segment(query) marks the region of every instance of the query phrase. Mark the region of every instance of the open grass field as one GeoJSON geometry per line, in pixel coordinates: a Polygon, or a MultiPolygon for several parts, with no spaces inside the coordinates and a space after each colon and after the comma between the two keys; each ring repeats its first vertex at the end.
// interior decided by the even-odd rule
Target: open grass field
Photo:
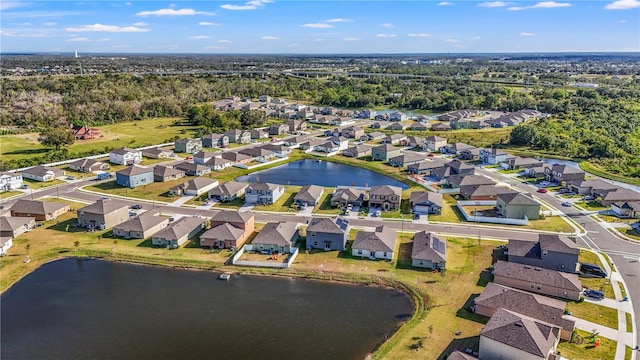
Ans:
{"type": "Polygon", "coordinates": [[[577,334],[585,339],[585,343],[578,345],[580,344],[565,342],[561,342],[558,347],[558,351],[561,353],[562,357],[573,360],[592,359],[611,360],[615,359],[615,355],[617,343],[616,341],[599,336],[601,342],[599,346],[595,348],[594,344],[590,343],[589,333],[581,330],[577,330],[577,334]]]}
{"type": "MultiPolygon", "coordinates": [[[[181,118],[157,118],[151,119],[113,124],[97,127],[100,131],[102,136],[96,139],[88,140],[79,140],[69,147],[70,152],[86,152],[94,150],[104,151],[104,148],[137,147],[162,143],[176,136],[183,137],[193,136],[197,127],[192,126],[174,125],[175,120],[181,121],[181,118]]],[[[42,155],[50,150],[38,143],[38,133],[27,133],[15,135],[4,135],[0,136],[1,147],[0,154],[4,159],[8,160],[42,155]]]]}

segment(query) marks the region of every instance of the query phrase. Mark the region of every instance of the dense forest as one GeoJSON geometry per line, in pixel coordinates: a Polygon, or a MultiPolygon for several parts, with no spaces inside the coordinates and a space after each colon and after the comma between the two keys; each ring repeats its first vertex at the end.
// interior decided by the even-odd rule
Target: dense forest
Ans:
{"type": "Polygon", "coordinates": [[[597,88],[576,88],[536,85],[514,86],[464,77],[435,74],[413,79],[374,76],[365,78],[334,76],[319,78],[296,77],[278,74],[249,76],[200,74],[163,76],[153,75],[109,74],[86,76],[45,76],[1,79],[2,91],[0,98],[0,125],[5,129],[27,129],[38,132],[54,127],[66,127],[72,124],[100,125],[147,118],[182,116],[203,127],[203,132],[232,128],[260,126],[266,121],[257,114],[241,113],[216,114],[208,104],[216,100],[234,95],[255,98],[263,94],[342,108],[394,108],[440,112],[468,108],[513,111],[524,109],[535,109],[553,115],[545,119],[514,127],[510,140],[511,145],[570,157],[602,159],[608,170],[640,177],[640,79],[636,77],[618,80],[615,86],[601,86],[597,88]]]}

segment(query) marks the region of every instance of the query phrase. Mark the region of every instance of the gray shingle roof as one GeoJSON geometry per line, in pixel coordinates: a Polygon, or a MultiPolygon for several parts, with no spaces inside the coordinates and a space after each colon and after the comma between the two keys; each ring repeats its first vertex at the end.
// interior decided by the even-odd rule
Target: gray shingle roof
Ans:
{"type": "Polygon", "coordinates": [[[35,217],[12,217],[2,216],[0,219],[0,228],[3,231],[9,230],[14,231],[33,221],[35,221],[35,217]]]}
{"type": "Polygon", "coordinates": [[[332,233],[343,234],[348,230],[349,222],[340,218],[333,218],[335,219],[320,217],[322,218],[313,218],[307,227],[307,231],[310,231],[322,233],[332,233]]]}
{"type": "Polygon", "coordinates": [[[260,244],[282,246],[291,246],[293,241],[297,233],[297,224],[292,222],[268,222],[253,240],[251,244],[260,244]]]}
{"type": "Polygon", "coordinates": [[[533,282],[538,284],[550,286],[571,291],[582,291],[582,286],[577,274],[573,274],[546,269],[512,262],[498,261],[494,265],[494,275],[522,281],[533,282]]]}
{"type": "Polygon", "coordinates": [[[196,217],[183,217],[175,222],[170,226],[153,235],[154,238],[158,238],[170,240],[177,240],[183,237],[192,231],[197,227],[202,226],[206,220],[196,217]]]}
{"type": "Polygon", "coordinates": [[[382,225],[376,228],[374,232],[365,231],[361,231],[357,233],[352,246],[353,249],[358,249],[367,250],[373,252],[377,251],[390,252],[394,251],[396,240],[396,231],[387,226],[382,225]]]}
{"type": "Polygon", "coordinates": [[[508,192],[510,193],[505,193],[497,195],[497,199],[503,200],[505,204],[512,205],[531,205],[529,206],[541,205],[537,201],[532,198],[521,193],[515,192],[508,192]]]}
{"type": "Polygon", "coordinates": [[[103,215],[118,210],[122,208],[128,208],[128,204],[122,201],[114,199],[100,199],[94,203],[86,206],[82,208],[78,209],[78,212],[82,212],[95,214],[99,214],[103,215]]]}
{"type": "Polygon", "coordinates": [[[545,358],[554,345],[559,335],[560,329],[554,325],[513,312],[501,308],[493,315],[480,334],[481,337],[485,337],[539,357],[545,358]]]}
{"type": "Polygon", "coordinates": [[[446,261],[446,240],[441,239],[434,234],[426,231],[422,231],[414,234],[412,253],[411,258],[421,260],[431,261],[435,263],[446,261]]]}
{"type": "Polygon", "coordinates": [[[42,215],[54,212],[70,205],[58,202],[38,201],[20,199],[13,204],[10,208],[12,212],[34,214],[42,215]]]}
{"type": "Polygon", "coordinates": [[[377,185],[379,186],[374,186],[370,188],[370,192],[369,190],[370,195],[395,195],[401,197],[402,195],[402,189],[399,187],[388,185],[377,185]]]}
{"type": "Polygon", "coordinates": [[[438,206],[442,207],[443,203],[443,199],[442,194],[428,191],[415,191],[410,193],[410,203],[415,205],[426,204],[434,204],[438,206]]]}
{"type": "Polygon", "coordinates": [[[234,226],[228,223],[224,223],[219,225],[208,230],[199,237],[202,238],[209,239],[226,240],[236,240],[240,238],[244,234],[244,230],[234,226]]]}
{"type": "Polygon", "coordinates": [[[136,165],[133,165],[116,172],[116,174],[119,174],[127,176],[132,176],[154,172],[154,168],[149,168],[136,165]]]}
{"type": "Polygon", "coordinates": [[[217,221],[233,223],[245,223],[251,219],[255,215],[250,212],[226,211],[220,211],[212,217],[211,221],[217,222],[217,221]]]}
{"type": "Polygon", "coordinates": [[[320,186],[316,185],[304,185],[300,190],[295,196],[294,199],[295,200],[314,202],[318,201],[324,192],[324,188],[320,186]]]}
{"type": "Polygon", "coordinates": [[[237,193],[246,188],[249,184],[241,182],[229,181],[209,191],[209,194],[212,195],[228,196],[237,193]]]}
{"type": "Polygon", "coordinates": [[[170,221],[165,217],[157,216],[156,217],[157,213],[151,212],[145,212],[138,216],[122,223],[118,225],[114,226],[114,229],[120,229],[124,231],[138,231],[143,232],[152,228],[162,223],[167,223],[170,221]]]}

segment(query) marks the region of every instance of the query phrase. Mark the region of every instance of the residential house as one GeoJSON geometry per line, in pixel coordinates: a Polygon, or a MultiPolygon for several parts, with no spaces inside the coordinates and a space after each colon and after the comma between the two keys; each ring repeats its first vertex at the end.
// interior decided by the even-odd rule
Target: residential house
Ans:
{"type": "Polygon", "coordinates": [[[229,142],[229,138],[227,135],[219,134],[211,133],[213,134],[207,134],[202,137],[202,146],[205,148],[210,148],[219,147],[223,148],[228,146],[229,142]]]}
{"type": "Polygon", "coordinates": [[[355,124],[355,120],[348,116],[343,116],[345,115],[342,116],[334,119],[330,121],[331,126],[332,125],[339,126],[344,126],[351,125],[355,124]]]}
{"type": "Polygon", "coordinates": [[[464,160],[479,160],[480,152],[484,149],[480,148],[472,148],[470,149],[465,149],[460,151],[459,154],[459,159],[464,160]]]}
{"type": "Polygon", "coordinates": [[[251,134],[251,139],[256,139],[254,140],[269,138],[269,132],[262,129],[251,129],[253,130],[249,130],[250,136],[251,134]]]}
{"type": "MultiPolygon", "coordinates": [[[[292,119],[287,122],[288,130],[289,133],[293,133],[301,131],[306,131],[307,127],[307,123],[304,121],[299,120],[295,119],[292,119]]],[[[307,117],[305,114],[305,118],[307,117]]]]}
{"type": "Polygon", "coordinates": [[[218,180],[204,177],[196,177],[171,189],[170,188],[170,193],[177,195],[199,196],[218,186],[218,180]]]}
{"type": "Polygon", "coordinates": [[[194,154],[202,150],[203,145],[201,139],[186,138],[180,139],[175,141],[175,153],[185,153],[194,154]]]}
{"type": "Polygon", "coordinates": [[[375,131],[361,136],[361,140],[366,141],[375,141],[384,139],[386,136],[386,134],[381,132],[375,131]]]}
{"type": "Polygon", "coordinates": [[[401,149],[394,146],[390,144],[385,144],[372,148],[372,160],[388,161],[390,158],[398,156],[401,154],[401,149]]]}
{"type": "Polygon", "coordinates": [[[232,163],[243,164],[249,163],[253,160],[250,156],[236,152],[225,152],[221,155],[223,159],[225,159],[231,161],[232,163]]]}
{"type": "Polygon", "coordinates": [[[558,164],[554,165],[545,167],[545,180],[563,185],[567,185],[575,182],[579,183],[585,180],[585,172],[577,168],[572,167],[567,165],[561,165],[558,164]]]}
{"type": "Polygon", "coordinates": [[[561,328],[546,322],[500,308],[495,313],[480,332],[479,359],[512,359],[545,360],[556,359],[554,355],[560,339],[561,328]]]}
{"type": "Polygon", "coordinates": [[[253,161],[262,162],[266,162],[275,157],[275,152],[268,150],[263,147],[253,147],[251,148],[246,148],[239,151],[240,154],[246,155],[250,157],[253,161]]]}
{"type": "Polygon", "coordinates": [[[165,149],[157,147],[152,148],[143,149],[141,154],[145,157],[155,159],[166,159],[171,158],[175,156],[174,152],[168,149],[165,149]]]}
{"type": "Polygon", "coordinates": [[[35,181],[46,182],[54,180],[57,177],[64,176],[65,172],[58,168],[43,166],[39,165],[22,171],[22,177],[25,178],[35,180],[35,181]]]}
{"type": "Polygon", "coordinates": [[[115,226],[113,228],[112,232],[114,236],[121,237],[128,239],[144,239],[148,238],[167,227],[169,224],[169,217],[160,216],[156,213],[151,211],[147,211],[129,220],[115,226]]]}
{"type": "Polygon", "coordinates": [[[434,131],[451,131],[452,129],[452,127],[448,124],[440,123],[436,123],[431,126],[431,130],[434,131]]]}
{"type": "Polygon", "coordinates": [[[351,126],[343,129],[342,134],[342,136],[349,138],[356,139],[360,139],[365,133],[364,129],[358,126],[351,126]]]}
{"type": "Polygon", "coordinates": [[[531,196],[516,192],[510,192],[497,195],[496,202],[496,209],[497,213],[507,218],[518,219],[538,220],[540,212],[541,204],[532,198],[531,196]]]}
{"type": "Polygon", "coordinates": [[[181,170],[168,166],[160,165],[156,165],[153,169],[153,178],[154,182],[162,182],[176,180],[185,176],[185,172],[181,170]]]}
{"type": "Polygon", "coordinates": [[[576,193],[580,195],[590,195],[592,196],[596,194],[616,189],[619,187],[601,179],[587,179],[580,181],[572,181],[571,183],[567,184],[567,188],[571,191],[576,193]]]}
{"type": "Polygon", "coordinates": [[[539,167],[544,165],[543,161],[532,158],[524,158],[515,156],[513,157],[508,157],[505,161],[500,163],[500,167],[506,170],[515,170],[528,168],[539,167]]]}
{"type": "Polygon", "coordinates": [[[372,152],[372,148],[370,146],[366,145],[357,145],[350,148],[343,150],[342,155],[344,156],[357,158],[366,156],[370,156],[372,152]]]}
{"type": "Polygon", "coordinates": [[[195,164],[206,165],[207,162],[213,158],[220,155],[220,153],[209,151],[199,151],[193,155],[193,161],[195,164]]]}
{"type": "Polygon", "coordinates": [[[238,129],[234,129],[224,133],[224,135],[228,137],[229,141],[229,143],[234,143],[247,144],[251,142],[251,134],[247,131],[238,129]]]}
{"type": "Polygon", "coordinates": [[[409,152],[405,152],[398,156],[389,159],[389,165],[396,167],[403,167],[411,165],[417,164],[424,161],[427,157],[423,153],[409,152]]]}
{"type": "Polygon", "coordinates": [[[402,131],[408,128],[409,126],[409,125],[399,122],[394,122],[386,127],[385,129],[387,130],[396,131],[402,131]]]}
{"type": "Polygon", "coordinates": [[[247,183],[238,182],[232,181],[228,181],[214,188],[209,191],[208,195],[210,199],[214,199],[223,202],[229,202],[243,196],[248,185],[247,183]]]}
{"type": "Polygon", "coordinates": [[[289,125],[287,124],[273,124],[269,127],[268,131],[269,135],[273,136],[286,134],[289,130],[289,125]]]}
{"type": "Polygon", "coordinates": [[[581,294],[582,286],[577,274],[556,271],[518,263],[502,261],[500,260],[494,264],[493,276],[494,274],[494,282],[506,286],[541,294],[573,300],[578,300],[581,294]]]}
{"type": "MultiPolygon", "coordinates": [[[[0,236],[0,255],[4,256],[7,252],[13,245],[13,237],[11,236],[0,236]]],[[[0,225],[4,226],[2,220],[0,220],[0,225]]]]}
{"type": "Polygon", "coordinates": [[[376,259],[380,259],[393,260],[396,243],[396,231],[388,226],[382,225],[377,227],[376,227],[374,231],[359,231],[356,235],[352,247],[352,255],[365,258],[376,259]]]}
{"type": "Polygon", "coordinates": [[[271,252],[284,253],[289,253],[292,247],[294,247],[299,237],[299,231],[296,223],[283,221],[281,222],[268,222],[253,240],[252,242],[253,250],[267,250],[271,252]]]}
{"type": "Polygon", "coordinates": [[[446,240],[440,238],[433,233],[424,231],[420,231],[415,234],[413,240],[413,244],[411,256],[413,267],[432,269],[444,270],[446,266],[446,240]]]}
{"type": "Polygon", "coordinates": [[[515,239],[509,239],[508,248],[508,261],[564,272],[575,273],[578,271],[578,261],[579,251],[575,239],[560,235],[552,234],[538,234],[538,241],[534,241],[515,239]]]}
{"type": "Polygon", "coordinates": [[[23,179],[22,174],[14,172],[0,172],[0,191],[8,191],[20,188],[23,184],[23,179]]]}
{"type": "Polygon", "coordinates": [[[134,188],[136,187],[150,184],[154,182],[154,169],[140,166],[134,165],[121,170],[116,172],[116,183],[121,186],[125,187],[134,188]]]}
{"type": "Polygon", "coordinates": [[[369,191],[369,206],[379,208],[386,211],[391,210],[395,210],[400,209],[400,207],[402,196],[402,189],[399,187],[387,185],[372,186],[369,191]]]}
{"type": "Polygon", "coordinates": [[[423,151],[426,147],[426,139],[422,137],[412,136],[400,142],[400,145],[410,147],[418,147],[422,149],[423,151]]]}
{"type": "Polygon", "coordinates": [[[314,149],[318,146],[322,145],[326,143],[326,139],[312,138],[307,141],[300,144],[299,147],[301,150],[310,151],[314,149]]]}
{"type": "Polygon", "coordinates": [[[324,192],[324,187],[316,185],[304,185],[300,190],[294,197],[294,202],[299,206],[309,206],[313,207],[317,205],[320,201],[324,192]]]}
{"type": "Polygon", "coordinates": [[[450,144],[443,146],[441,150],[443,153],[457,155],[464,150],[468,150],[476,148],[472,146],[464,143],[461,143],[457,142],[459,143],[450,144]]]}
{"type": "Polygon", "coordinates": [[[184,217],[175,221],[169,226],[151,236],[152,241],[152,245],[170,248],[177,248],[186,243],[189,239],[194,237],[205,228],[206,220],[199,217],[184,217]]]}
{"type": "Polygon", "coordinates": [[[483,184],[479,185],[467,185],[459,186],[459,192],[461,196],[468,200],[479,201],[492,201],[496,200],[498,195],[513,192],[510,188],[506,187],[483,184]]]}
{"type": "Polygon", "coordinates": [[[407,166],[407,170],[412,173],[415,174],[421,174],[430,173],[432,169],[442,167],[444,167],[445,160],[444,162],[443,160],[441,164],[437,164],[432,161],[423,161],[418,163],[410,165],[407,166]]]}
{"type": "Polygon", "coordinates": [[[339,150],[344,150],[348,148],[349,139],[345,137],[341,136],[333,136],[335,137],[331,137],[327,140],[332,142],[339,147],[339,150]]]}
{"type": "Polygon", "coordinates": [[[621,218],[640,218],[640,201],[623,201],[619,202],[611,203],[611,212],[617,216],[621,218]]]}
{"type": "Polygon", "coordinates": [[[537,181],[544,179],[546,175],[545,172],[546,167],[544,166],[539,166],[541,167],[524,168],[523,173],[526,177],[533,178],[537,181]]]}
{"type": "Polygon", "coordinates": [[[214,157],[207,161],[204,165],[210,168],[214,171],[220,171],[227,168],[232,166],[234,164],[229,160],[225,159],[221,157],[214,157]]]}
{"type": "Polygon", "coordinates": [[[10,213],[12,217],[34,217],[36,221],[47,221],[56,219],[59,216],[69,211],[70,211],[70,206],[66,203],[47,201],[39,201],[20,199],[13,204],[10,209],[10,213]]]}
{"type": "Polygon", "coordinates": [[[74,171],[87,173],[97,171],[104,171],[109,169],[109,165],[105,163],[95,160],[96,159],[82,158],[84,159],[79,159],[68,164],[69,168],[74,171]]]}
{"type": "Polygon", "coordinates": [[[474,312],[480,315],[491,317],[501,308],[552,324],[561,328],[560,338],[567,341],[571,340],[573,330],[575,326],[575,321],[564,318],[564,312],[568,303],[564,301],[520,290],[490,282],[486,286],[482,293],[474,299],[474,312]]]}
{"type": "Polygon", "coordinates": [[[251,213],[246,212],[242,213],[234,211],[221,211],[214,216],[211,220],[210,229],[200,236],[200,246],[212,248],[224,248],[229,249],[242,247],[248,238],[254,232],[254,222],[255,216],[251,213]]]}
{"type": "Polygon", "coordinates": [[[90,128],[85,125],[72,125],[70,131],[73,135],[75,140],[86,140],[99,138],[101,135],[99,129],[95,128],[90,128]]]}
{"type": "Polygon", "coordinates": [[[602,192],[603,193],[596,193],[602,206],[608,207],[615,203],[625,201],[631,202],[636,201],[640,201],[640,193],[631,189],[621,188],[616,189],[602,192]]]}
{"type": "Polygon", "coordinates": [[[497,165],[505,161],[509,155],[501,150],[494,148],[489,149],[482,149],[479,154],[479,160],[487,164],[492,164],[497,165]]]}
{"type": "Polygon", "coordinates": [[[368,109],[364,109],[366,110],[362,110],[359,114],[359,118],[364,119],[373,119],[376,117],[377,113],[377,111],[368,109]]]}
{"type": "Polygon", "coordinates": [[[181,162],[174,165],[174,168],[179,170],[184,171],[187,176],[202,176],[211,173],[211,168],[205,165],[196,164],[191,162],[181,162]]]}
{"type": "Polygon", "coordinates": [[[265,183],[257,182],[259,183],[250,184],[245,190],[245,202],[250,204],[254,203],[267,205],[275,203],[284,193],[284,186],[277,184],[265,183]]]}
{"type": "Polygon", "coordinates": [[[417,122],[413,122],[409,127],[408,129],[414,131],[424,131],[428,130],[428,125],[427,123],[417,122]]]}
{"type": "Polygon", "coordinates": [[[447,144],[447,139],[442,137],[436,136],[429,136],[425,138],[425,140],[426,150],[431,151],[438,151],[447,144]]]}
{"type": "Polygon", "coordinates": [[[334,218],[316,217],[311,220],[306,230],[306,249],[322,249],[326,251],[333,250],[337,250],[341,251],[345,249],[349,234],[349,222],[338,217],[334,218]]]}
{"type": "Polygon", "coordinates": [[[399,112],[394,112],[390,114],[389,115],[389,121],[402,121],[407,120],[407,116],[405,113],[399,112]]]}
{"type": "MultiPolygon", "coordinates": [[[[27,232],[36,227],[36,221],[34,217],[18,217],[0,216],[0,239],[15,238],[26,232],[27,232]]],[[[3,253],[13,244],[7,244],[8,240],[4,240],[3,246],[3,253]]]]}
{"type": "Polygon", "coordinates": [[[265,95],[260,95],[258,100],[261,102],[265,102],[267,103],[271,102],[272,98],[271,96],[265,95]]]}
{"type": "Polygon", "coordinates": [[[278,145],[274,144],[270,143],[272,144],[268,144],[261,146],[261,148],[272,152],[276,155],[285,156],[283,155],[289,154],[293,151],[290,147],[283,145],[278,145]]]}
{"type": "Polygon", "coordinates": [[[100,199],[93,203],[77,210],[78,222],[78,226],[84,228],[91,230],[97,229],[102,230],[111,228],[129,219],[129,208],[128,203],[119,200],[109,199],[100,199]]]}
{"type": "Polygon", "coordinates": [[[382,139],[382,143],[385,144],[399,145],[401,142],[407,140],[407,136],[403,134],[392,134],[382,139]]]}
{"type": "Polygon", "coordinates": [[[300,135],[298,136],[291,137],[283,140],[283,145],[288,146],[292,148],[296,148],[300,146],[303,143],[309,140],[307,135],[300,135]]]}
{"type": "Polygon", "coordinates": [[[424,191],[415,191],[411,192],[409,201],[411,209],[414,214],[440,214],[443,206],[443,199],[442,194],[434,192],[424,191]]]}
{"type": "Polygon", "coordinates": [[[142,159],[142,152],[143,151],[124,147],[126,148],[121,148],[113,150],[109,154],[109,161],[113,164],[123,165],[127,165],[138,164],[142,159]]]}
{"type": "Polygon", "coordinates": [[[333,194],[330,201],[332,207],[341,207],[343,208],[350,204],[353,206],[362,206],[366,198],[366,194],[363,190],[355,188],[337,188],[333,194]]]}
{"type": "Polygon", "coordinates": [[[445,181],[451,188],[460,188],[468,186],[493,185],[496,183],[491,179],[482,175],[453,175],[448,177],[445,181]]]}

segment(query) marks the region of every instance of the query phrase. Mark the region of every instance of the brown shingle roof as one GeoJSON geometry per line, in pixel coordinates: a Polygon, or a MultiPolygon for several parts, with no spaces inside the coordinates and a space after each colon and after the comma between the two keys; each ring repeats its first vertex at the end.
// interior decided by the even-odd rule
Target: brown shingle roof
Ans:
{"type": "Polygon", "coordinates": [[[245,223],[249,221],[255,215],[250,212],[226,211],[221,211],[212,217],[211,221],[217,222],[217,221],[233,223],[245,223]]]}
{"type": "Polygon", "coordinates": [[[331,233],[344,234],[345,231],[348,231],[348,221],[338,218],[333,219],[321,217],[322,218],[313,218],[307,228],[307,231],[311,231],[323,233],[331,233]]]}
{"type": "Polygon", "coordinates": [[[422,231],[415,234],[414,237],[411,258],[421,260],[431,261],[435,263],[446,261],[446,241],[441,239],[431,232],[422,231]]]}
{"type": "Polygon", "coordinates": [[[381,225],[376,228],[374,232],[365,231],[361,231],[357,233],[352,246],[353,249],[358,249],[367,250],[373,252],[377,251],[390,252],[394,251],[396,239],[396,231],[387,226],[381,225]]]}
{"type": "Polygon", "coordinates": [[[122,208],[128,208],[128,204],[122,201],[113,199],[100,199],[94,203],[86,206],[77,210],[81,212],[103,215],[118,210],[122,208]]]}
{"type": "Polygon", "coordinates": [[[551,286],[572,291],[582,291],[582,286],[577,274],[573,274],[546,269],[512,262],[498,261],[494,265],[493,275],[524,281],[537,283],[543,285],[551,286]]]}
{"type": "Polygon", "coordinates": [[[42,215],[54,212],[65,207],[69,206],[68,204],[57,202],[37,201],[20,199],[15,203],[10,208],[12,212],[34,214],[42,215]]]}
{"type": "Polygon", "coordinates": [[[292,245],[293,240],[297,232],[296,223],[290,222],[268,222],[253,240],[251,244],[263,244],[281,246],[288,246],[292,245]]]}

